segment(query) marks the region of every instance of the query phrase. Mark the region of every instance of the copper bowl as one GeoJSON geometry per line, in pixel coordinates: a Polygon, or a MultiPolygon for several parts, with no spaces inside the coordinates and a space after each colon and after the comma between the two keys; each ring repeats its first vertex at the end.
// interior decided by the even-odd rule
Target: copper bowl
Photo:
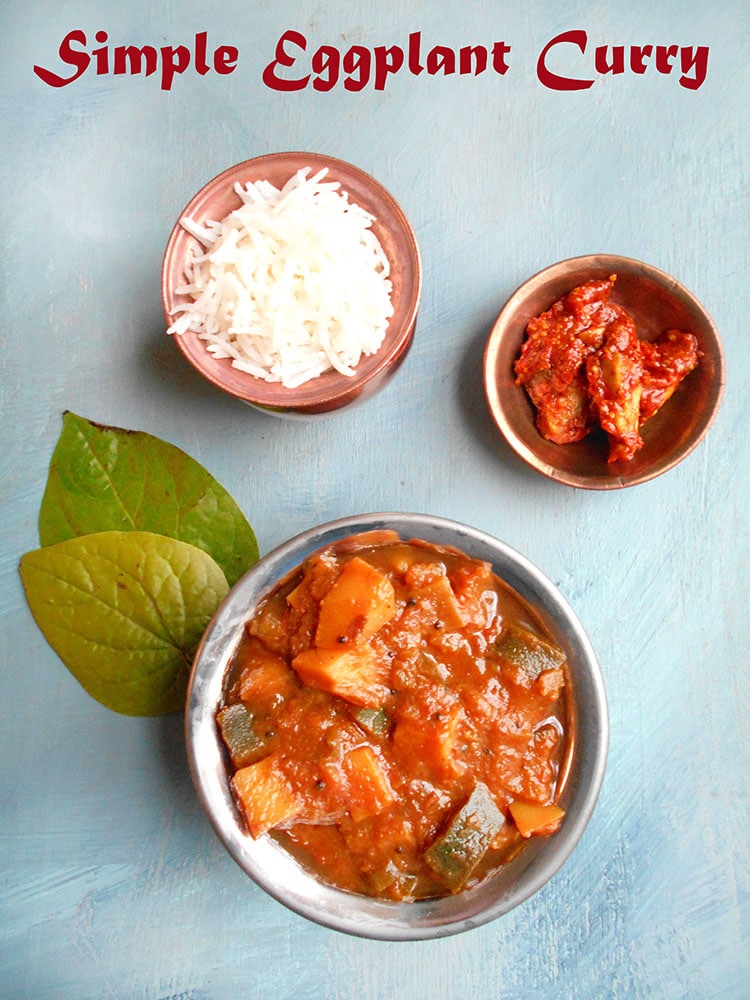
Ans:
{"type": "Polygon", "coordinates": [[[268,180],[279,188],[301,168],[328,169],[326,180],[338,181],[353,201],[375,217],[372,228],[389,260],[391,271],[393,315],[390,320],[384,342],[377,353],[361,359],[354,376],[346,376],[333,371],[326,372],[297,388],[287,388],[278,383],[267,382],[233,368],[229,360],[215,359],[195,332],[173,335],[177,345],[188,362],[203,376],[220,389],[247,403],[270,412],[288,416],[324,413],[367,398],[383,387],[396,371],[406,354],[413,338],[421,292],[421,260],[414,232],[397,202],[376,180],[358,168],[340,160],[316,153],[282,152],[261,156],[232,166],[206,184],[189,202],[181,213],[170,235],[163,260],[161,292],[164,313],[168,323],[172,322],[172,309],[190,298],[175,291],[185,283],[184,267],[190,251],[200,245],[181,225],[179,219],[186,215],[199,222],[222,220],[242,202],[234,189],[234,184],[268,180]]]}
{"type": "Polygon", "coordinates": [[[565,260],[542,270],[525,282],[508,300],[497,317],[487,341],[484,358],[484,385],[490,412],[510,447],[530,466],[551,479],[570,486],[595,490],[608,490],[636,485],[655,478],[681,462],[702,441],[718,410],[725,380],[723,351],[716,327],[700,302],[678,281],[649,264],[616,255],[595,254],[565,260]],[[515,384],[513,366],[524,341],[527,321],[548,309],[552,303],[585,281],[606,278],[613,274],[618,276],[610,299],[627,310],[634,319],[640,339],[652,340],[669,327],[690,331],[697,337],[702,356],[696,369],[690,373],[663,407],[640,428],[645,444],[628,463],[607,463],[608,445],[604,432],[593,432],[580,442],[558,445],[544,439],[535,426],[535,410],[524,388],[515,384]]]}
{"type": "Polygon", "coordinates": [[[300,915],[335,930],[375,939],[410,940],[437,938],[469,930],[505,914],[542,888],[571,856],[592,816],[605,772],[609,734],[606,693],[596,655],[577,616],[553,583],[532,563],[505,543],[475,528],[433,515],[398,512],[345,517],[313,528],[289,540],[257,562],[230,591],[206,631],[194,659],[188,690],[185,724],[188,758],[195,789],[218,838],[243,871],[271,896],[300,915]],[[404,538],[419,538],[434,544],[457,548],[472,558],[490,561],[496,574],[530,606],[531,613],[565,650],[570,674],[569,709],[573,735],[571,755],[562,778],[561,804],[567,812],[562,828],[552,837],[535,838],[509,863],[480,884],[445,898],[397,902],[363,896],[329,885],[295,859],[272,837],[251,838],[237,808],[228,783],[232,771],[215,722],[226,675],[245,630],[245,623],[263,599],[310,554],[352,535],[379,529],[395,530],[404,538]]]}

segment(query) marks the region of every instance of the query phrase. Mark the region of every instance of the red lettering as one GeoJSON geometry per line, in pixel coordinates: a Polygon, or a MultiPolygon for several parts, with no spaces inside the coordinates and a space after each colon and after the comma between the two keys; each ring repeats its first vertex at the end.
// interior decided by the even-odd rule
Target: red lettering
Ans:
{"type": "Polygon", "coordinates": [[[375,69],[374,90],[384,90],[386,82],[388,76],[397,72],[403,64],[404,60],[404,51],[398,46],[387,47],[383,46],[376,46],[374,49],[375,69]]]}
{"type": "Polygon", "coordinates": [[[58,51],[61,61],[68,65],[76,67],[76,71],[70,76],[66,78],[56,74],[45,68],[35,65],[33,69],[35,74],[45,83],[56,88],[62,87],[78,79],[86,70],[90,63],[90,57],[87,52],[74,49],[72,43],[77,43],[83,46],[87,44],[86,34],[81,30],[76,29],[71,31],[63,38],[58,51]]]}
{"type": "Polygon", "coordinates": [[[611,46],[611,60],[609,63],[607,56],[609,50],[609,46],[598,46],[595,51],[595,58],[594,63],[597,74],[603,75],[611,72],[616,75],[624,73],[625,69],[624,46],[611,46]]]}
{"type": "Polygon", "coordinates": [[[280,37],[276,46],[274,60],[265,67],[262,74],[263,83],[272,90],[287,92],[305,89],[310,78],[310,74],[295,80],[280,78],[276,73],[276,67],[291,68],[294,64],[297,58],[287,53],[285,46],[287,42],[305,51],[307,46],[307,41],[304,35],[291,29],[284,32],[280,37]]]}
{"type": "Polygon", "coordinates": [[[672,45],[668,46],[657,46],[656,55],[656,67],[658,72],[664,74],[669,74],[672,68],[671,61],[677,56],[678,50],[678,45],[672,45]]]}
{"type": "Polygon", "coordinates": [[[647,62],[653,51],[653,45],[647,45],[643,46],[635,46],[631,47],[630,60],[630,65],[633,72],[638,74],[642,74],[646,72],[647,62]]]}
{"type": "Polygon", "coordinates": [[[210,68],[206,60],[207,46],[207,32],[203,31],[195,34],[195,68],[199,75],[204,75],[208,72],[210,68]]]}
{"type": "Polygon", "coordinates": [[[311,62],[311,68],[316,75],[312,85],[314,90],[322,92],[329,92],[336,84],[339,76],[340,56],[338,49],[328,45],[322,45],[314,53],[311,62]]]}
{"type": "Polygon", "coordinates": [[[92,50],[91,56],[96,58],[96,75],[107,75],[109,71],[108,54],[108,49],[105,44],[109,38],[105,31],[98,31],[95,35],[95,40],[101,44],[101,48],[92,50]]]}
{"type": "Polygon", "coordinates": [[[459,70],[460,74],[471,74],[478,75],[486,70],[488,62],[488,56],[487,49],[481,45],[476,46],[464,46],[459,51],[459,70]]]}
{"type": "Polygon", "coordinates": [[[424,68],[420,63],[421,45],[421,32],[413,32],[409,34],[408,45],[408,67],[411,74],[415,76],[421,74],[424,68]]]}
{"type": "Polygon", "coordinates": [[[191,53],[185,46],[180,45],[174,48],[170,46],[161,47],[162,62],[161,83],[161,89],[165,91],[171,90],[173,79],[176,74],[181,74],[187,69],[190,64],[191,53]]]}
{"type": "Polygon", "coordinates": [[[492,54],[492,58],[493,70],[500,75],[507,73],[509,66],[505,57],[511,52],[511,47],[504,42],[497,42],[493,45],[492,54]]]}
{"type": "Polygon", "coordinates": [[[344,54],[342,64],[345,75],[344,88],[349,91],[356,92],[363,90],[369,79],[371,68],[371,57],[370,50],[362,46],[354,45],[344,54]]]}
{"type": "Polygon", "coordinates": [[[455,54],[452,49],[442,46],[436,46],[430,50],[427,56],[426,66],[428,74],[435,75],[442,71],[446,76],[455,73],[455,54]]]}
{"type": "Polygon", "coordinates": [[[698,90],[706,78],[707,73],[709,50],[708,46],[697,46],[694,51],[692,47],[682,47],[680,51],[680,61],[682,74],[679,79],[680,85],[687,89],[698,90]],[[687,75],[691,70],[695,71],[693,78],[687,75]]]}
{"type": "Polygon", "coordinates": [[[239,55],[239,51],[235,46],[223,45],[217,48],[214,54],[214,68],[217,73],[221,75],[227,75],[232,73],[235,69],[237,65],[239,55]]]}
{"type": "Polygon", "coordinates": [[[571,78],[558,75],[548,69],[546,63],[547,57],[551,50],[558,45],[570,43],[576,45],[582,53],[585,53],[588,38],[584,30],[572,30],[561,33],[548,42],[540,54],[537,64],[537,77],[542,84],[549,89],[563,91],[570,91],[587,89],[593,85],[594,81],[571,78]]]}
{"type": "Polygon", "coordinates": [[[140,48],[133,46],[119,46],[114,50],[113,71],[114,75],[122,75],[128,73],[135,75],[140,74],[143,60],[145,63],[145,76],[151,75],[156,71],[158,60],[157,50],[152,46],[144,46],[140,48]]]}

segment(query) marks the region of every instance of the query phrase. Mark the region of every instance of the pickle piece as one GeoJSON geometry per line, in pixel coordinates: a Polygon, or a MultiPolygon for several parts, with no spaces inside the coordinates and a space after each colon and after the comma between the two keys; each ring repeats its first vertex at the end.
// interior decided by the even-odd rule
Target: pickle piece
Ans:
{"type": "Polygon", "coordinates": [[[217,720],[221,734],[236,768],[244,767],[256,761],[266,750],[266,742],[256,732],[252,715],[243,703],[236,703],[218,711],[217,720]]]}
{"type": "Polygon", "coordinates": [[[425,859],[435,872],[441,876],[453,894],[461,889],[485,854],[505,822],[504,817],[494,802],[487,788],[483,783],[477,782],[465,805],[455,814],[445,832],[435,840],[425,853],[425,859]]]}

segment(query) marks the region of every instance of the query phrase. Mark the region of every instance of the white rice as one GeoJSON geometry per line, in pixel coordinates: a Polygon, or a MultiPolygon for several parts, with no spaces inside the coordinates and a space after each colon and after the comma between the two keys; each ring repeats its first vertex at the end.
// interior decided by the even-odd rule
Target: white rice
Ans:
{"type": "Polygon", "coordinates": [[[371,227],[374,217],[352,202],[337,182],[324,182],[326,168],[312,176],[310,167],[298,171],[280,190],[265,180],[234,187],[243,204],[220,222],[199,223],[185,216],[180,223],[202,245],[204,253],[195,252],[185,268],[186,283],[176,293],[190,296],[192,301],[175,307],[169,334],[197,333],[214,357],[230,359],[234,367],[270,382],[294,388],[331,369],[351,377],[361,357],[374,354],[382,344],[392,311],[389,261],[371,227]]]}

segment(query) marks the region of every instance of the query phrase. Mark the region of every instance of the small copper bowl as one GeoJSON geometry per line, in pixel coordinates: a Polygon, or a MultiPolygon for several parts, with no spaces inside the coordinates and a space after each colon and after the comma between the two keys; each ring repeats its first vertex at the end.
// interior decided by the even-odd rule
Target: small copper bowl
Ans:
{"type": "Polygon", "coordinates": [[[681,462],[703,439],[718,410],[725,380],[723,351],[716,327],[700,302],[675,279],[647,263],[613,255],[598,254],[563,260],[529,278],[508,300],[497,317],[487,341],[484,358],[484,385],[490,412],[510,447],[529,465],[551,479],[570,486],[595,490],[615,489],[640,484],[659,476],[681,462]],[[558,445],[543,438],[535,425],[536,412],[524,388],[515,384],[513,366],[525,339],[527,322],[547,309],[558,299],[585,281],[606,278],[613,274],[618,276],[610,299],[631,313],[640,339],[652,340],[669,327],[691,332],[697,337],[702,355],[697,368],[690,373],[663,407],[640,428],[645,443],[630,462],[608,463],[608,442],[603,432],[593,432],[580,442],[558,445]]]}
{"type": "Polygon", "coordinates": [[[195,332],[173,335],[177,345],[189,363],[202,375],[220,389],[256,407],[285,416],[302,416],[329,412],[355,401],[362,401],[381,389],[393,375],[405,357],[413,337],[421,293],[421,260],[414,232],[397,202],[376,180],[358,168],[340,160],[316,153],[282,152],[265,155],[232,166],[206,184],[189,202],[182,212],[169,237],[162,265],[162,304],[168,324],[172,322],[172,309],[190,298],[175,291],[185,283],[184,266],[190,250],[200,245],[181,225],[179,219],[186,215],[199,222],[220,221],[242,203],[233,188],[235,184],[267,180],[280,188],[301,168],[328,169],[326,181],[338,181],[351,200],[375,217],[372,228],[389,260],[391,271],[393,315],[390,319],[384,342],[377,353],[361,359],[354,376],[346,376],[334,371],[326,372],[296,388],[287,388],[278,383],[268,382],[233,368],[229,360],[215,359],[195,332]]]}

